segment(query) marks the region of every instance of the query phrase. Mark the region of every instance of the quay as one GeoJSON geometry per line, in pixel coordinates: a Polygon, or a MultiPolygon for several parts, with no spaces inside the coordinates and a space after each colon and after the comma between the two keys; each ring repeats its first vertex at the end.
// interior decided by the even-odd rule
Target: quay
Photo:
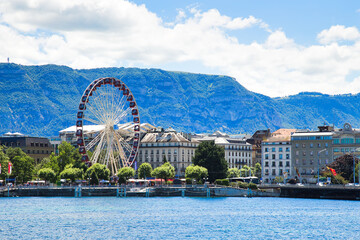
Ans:
{"type": "Polygon", "coordinates": [[[259,190],[244,189],[220,186],[189,185],[183,186],[165,186],[143,187],[119,186],[53,186],[28,186],[4,187],[0,189],[0,197],[271,197],[294,198],[336,199],[349,200],[360,200],[360,186],[330,185],[326,186],[310,185],[259,185],[259,190]]]}
{"type": "Polygon", "coordinates": [[[144,187],[116,186],[60,186],[62,187],[54,186],[55,187],[47,186],[27,186],[5,187],[0,189],[0,197],[103,197],[107,196],[124,197],[278,197],[281,193],[272,189],[262,190],[257,190],[243,189],[219,186],[188,185],[186,186],[166,186],[144,187]]]}

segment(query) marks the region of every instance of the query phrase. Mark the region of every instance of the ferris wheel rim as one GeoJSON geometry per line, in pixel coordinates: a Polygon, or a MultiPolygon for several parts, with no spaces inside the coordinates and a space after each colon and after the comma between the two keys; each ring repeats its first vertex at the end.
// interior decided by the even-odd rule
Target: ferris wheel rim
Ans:
{"type": "MultiPolygon", "coordinates": [[[[118,79],[110,77],[106,77],[104,78],[99,78],[91,82],[84,91],[81,97],[78,109],[76,127],[77,143],[79,147],[79,151],[82,156],[82,160],[88,164],[96,162],[99,155],[89,160],[89,150],[96,145],[96,141],[99,140],[100,148],[97,154],[101,149],[105,136],[105,130],[108,134],[107,138],[111,137],[113,139],[106,139],[107,147],[107,159],[108,161],[110,156],[115,159],[112,148],[117,149],[119,152],[116,160],[119,160],[119,166],[132,166],[136,160],[136,157],[139,149],[140,141],[140,116],[138,106],[134,96],[129,87],[122,81],[118,79]],[[110,106],[113,113],[105,116],[96,109],[91,109],[92,105],[88,103],[97,89],[108,85],[123,93],[120,103],[123,106],[110,106]],[[119,141],[119,137],[114,127],[119,124],[122,119],[129,115],[131,117],[133,126],[132,143],[131,147],[123,138],[119,143],[114,145],[114,137],[119,141]],[[90,142],[93,146],[86,148],[86,142],[84,128],[84,120],[91,122],[97,125],[101,125],[105,123],[104,130],[98,132],[100,133],[90,142]],[[103,122],[93,119],[86,118],[86,114],[87,107],[95,116],[97,115],[98,119],[105,118],[107,122],[103,122]],[[126,110],[121,112],[124,108],[126,103],[129,105],[126,110]],[[95,139],[98,135],[101,139],[95,139]],[[101,138],[100,134],[104,134],[101,138]],[[123,151],[125,147],[127,151],[123,151]]],[[[116,163],[110,166],[112,172],[117,173],[116,163]]],[[[102,108],[110,108],[101,104],[109,104],[101,101],[97,107],[102,108]]],[[[109,167],[108,162],[105,164],[109,167]]]]}

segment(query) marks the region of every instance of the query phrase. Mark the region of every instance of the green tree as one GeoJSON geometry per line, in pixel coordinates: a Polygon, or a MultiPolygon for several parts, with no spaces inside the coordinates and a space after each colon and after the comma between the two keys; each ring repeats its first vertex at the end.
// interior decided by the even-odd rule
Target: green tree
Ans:
{"type": "Polygon", "coordinates": [[[26,153],[25,153],[18,147],[14,148],[10,147],[6,149],[6,154],[8,157],[11,163],[13,159],[17,156],[21,157],[25,157],[27,156],[26,153]]]}
{"type": "Polygon", "coordinates": [[[227,177],[229,178],[240,177],[240,170],[237,168],[232,168],[228,169],[227,173],[227,177]]]}
{"type": "Polygon", "coordinates": [[[148,163],[142,163],[139,168],[138,171],[138,177],[140,178],[144,178],[144,179],[151,176],[152,168],[150,164],[148,163]]]}
{"type": "Polygon", "coordinates": [[[40,169],[45,168],[51,168],[56,174],[57,176],[60,172],[60,168],[58,162],[58,160],[57,155],[56,157],[54,153],[50,153],[52,154],[47,158],[43,158],[41,162],[40,163],[40,169]]]}
{"type": "Polygon", "coordinates": [[[72,164],[77,166],[78,168],[81,163],[81,156],[76,148],[69,143],[65,142],[63,142],[59,145],[58,150],[59,148],[59,155],[57,156],[56,157],[60,170],[58,171],[62,171],[64,170],[66,165],[68,164],[72,164]]]}
{"type": "Polygon", "coordinates": [[[193,159],[193,164],[204,167],[208,170],[209,180],[210,182],[214,182],[217,179],[221,179],[226,178],[227,170],[228,166],[226,160],[225,162],[225,157],[224,148],[219,146],[215,145],[214,141],[207,141],[200,143],[198,147],[195,152],[195,155],[193,159]]]}
{"type": "MultiPolygon", "coordinates": [[[[353,156],[348,154],[343,155],[335,159],[335,161],[328,165],[331,168],[335,169],[337,175],[341,175],[345,180],[346,181],[353,182],[353,178],[354,160],[353,156]]],[[[359,159],[357,158],[355,158],[355,163],[356,165],[359,161],[359,159]]]]}
{"type": "Polygon", "coordinates": [[[255,165],[254,174],[256,177],[260,179],[261,177],[261,172],[262,168],[261,170],[261,164],[260,163],[256,163],[255,165]]]}
{"type": "Polygon", "coordinates": [[[248,177],[250,176],[250,172],[251,168],[249,166],[245,165],[240,169],[240,176],[243,177],[248,177]]]}
{"type": "Polygon", "coordinates": [[[326,171],[321,173],[322,177],[326,177],[324,178],[330,177],[331,179],[331,183],[334,184],[345,184],[349,182],[345,180],[342,176],[338,174],[335,177],[330,171],[326,171]]]}
{"type": "Polygon", "coordinates": [[[205,168],[200,166],[190,165],[185,170],[185,177],[188,178],[195,179],[198,183],[202,182],[202,180],[208,176],[208,170],[205,168]]]}
{"type": "Polygon", "coordinates": [[[9,158],[4,152],[3,149],[4,148],[0,146],[0,160],[1,168],[0,179],[5,180],[6,176],[7,178],[8,170],[8,163],[10,159],[9,158]]]}
{"type": "Polygon", "coordinates": [[[126,179],[127,180],[135,175],[135,170],[131,167],[124,167],[122,168],[118,171],[118,172],[117,176],[119,177],[119,181],[123,183],[126,183],[126,179]]]}
{"type": "Polygon", "coordinates": [[[60,178],[63,179],[71,179],[72,183],[73,182],[77,179],[82,179],[84,173],[82,169],[76,168],[65,168],[60,174],[60,178]]]}
{"type": "Polygon", "coordinates": [[[85,175],[88,178],[90,178],[90,183],[93,184],[98,184],[100,179],[107,180],[108,180],[110,175],[110,171],[105,165],[98,163],[96,163],[86,170],[85,175]]]}
{"type": "Polygon", "coordinates": [[[34,159],[30,157],[25,154],[25,155],[13,157],[12,161],[11,161],[13,165],[13,171],[11,175],[11,177],[16,178],[16,181],[21,183],[29,181],[32,179],[34,172],[34,159]]]}
{"type": "Polygon", "coordinates": [[[151,175],[157,178],[164,179],[166,183],[167,181],[167,179],[172,178],[175,176],[175,168],[168,162],[167,162],[163,164],[163,165],[156,168],[152,171],[151,175]]]}
{"type": "Polygon", "coordinates": [[[50,168],[43,168],[38,171],[38,177],[46,181],[49,181],[53,183],[56,181],[56,174],[54,170],[50,168]]]}

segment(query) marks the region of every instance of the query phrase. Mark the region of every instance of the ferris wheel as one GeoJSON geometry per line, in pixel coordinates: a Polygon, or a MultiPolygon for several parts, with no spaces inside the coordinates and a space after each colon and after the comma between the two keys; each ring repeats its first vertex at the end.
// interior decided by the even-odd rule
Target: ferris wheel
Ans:
{"type": "Polygon", "coordinates": [[[135,161],[140,142],[140,120],[139,111],[134,97],[129,88],[120,80],[113,78],[100,78],[92,82],[86,89],[81,98],[77,114],[76,128],[77,144],[79,147],[79,152],[82,156],[82,161],[90,165],[96,163],[105,164],[114,176],[120,168],[132,166],[135,161]]]}

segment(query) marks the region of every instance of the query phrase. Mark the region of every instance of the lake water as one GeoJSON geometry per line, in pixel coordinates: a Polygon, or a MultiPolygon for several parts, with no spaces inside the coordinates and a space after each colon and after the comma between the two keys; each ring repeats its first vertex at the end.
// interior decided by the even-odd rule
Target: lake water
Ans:
{"type": "Polygon", "coordinates": [[[354,201],[272,198],[186,198],[177,197],[161,198],[116,198],[109,197],[57,198],[25,197],[23,198],[0,198],[0,239],[360,239],[360,202],[354,201]]]}

